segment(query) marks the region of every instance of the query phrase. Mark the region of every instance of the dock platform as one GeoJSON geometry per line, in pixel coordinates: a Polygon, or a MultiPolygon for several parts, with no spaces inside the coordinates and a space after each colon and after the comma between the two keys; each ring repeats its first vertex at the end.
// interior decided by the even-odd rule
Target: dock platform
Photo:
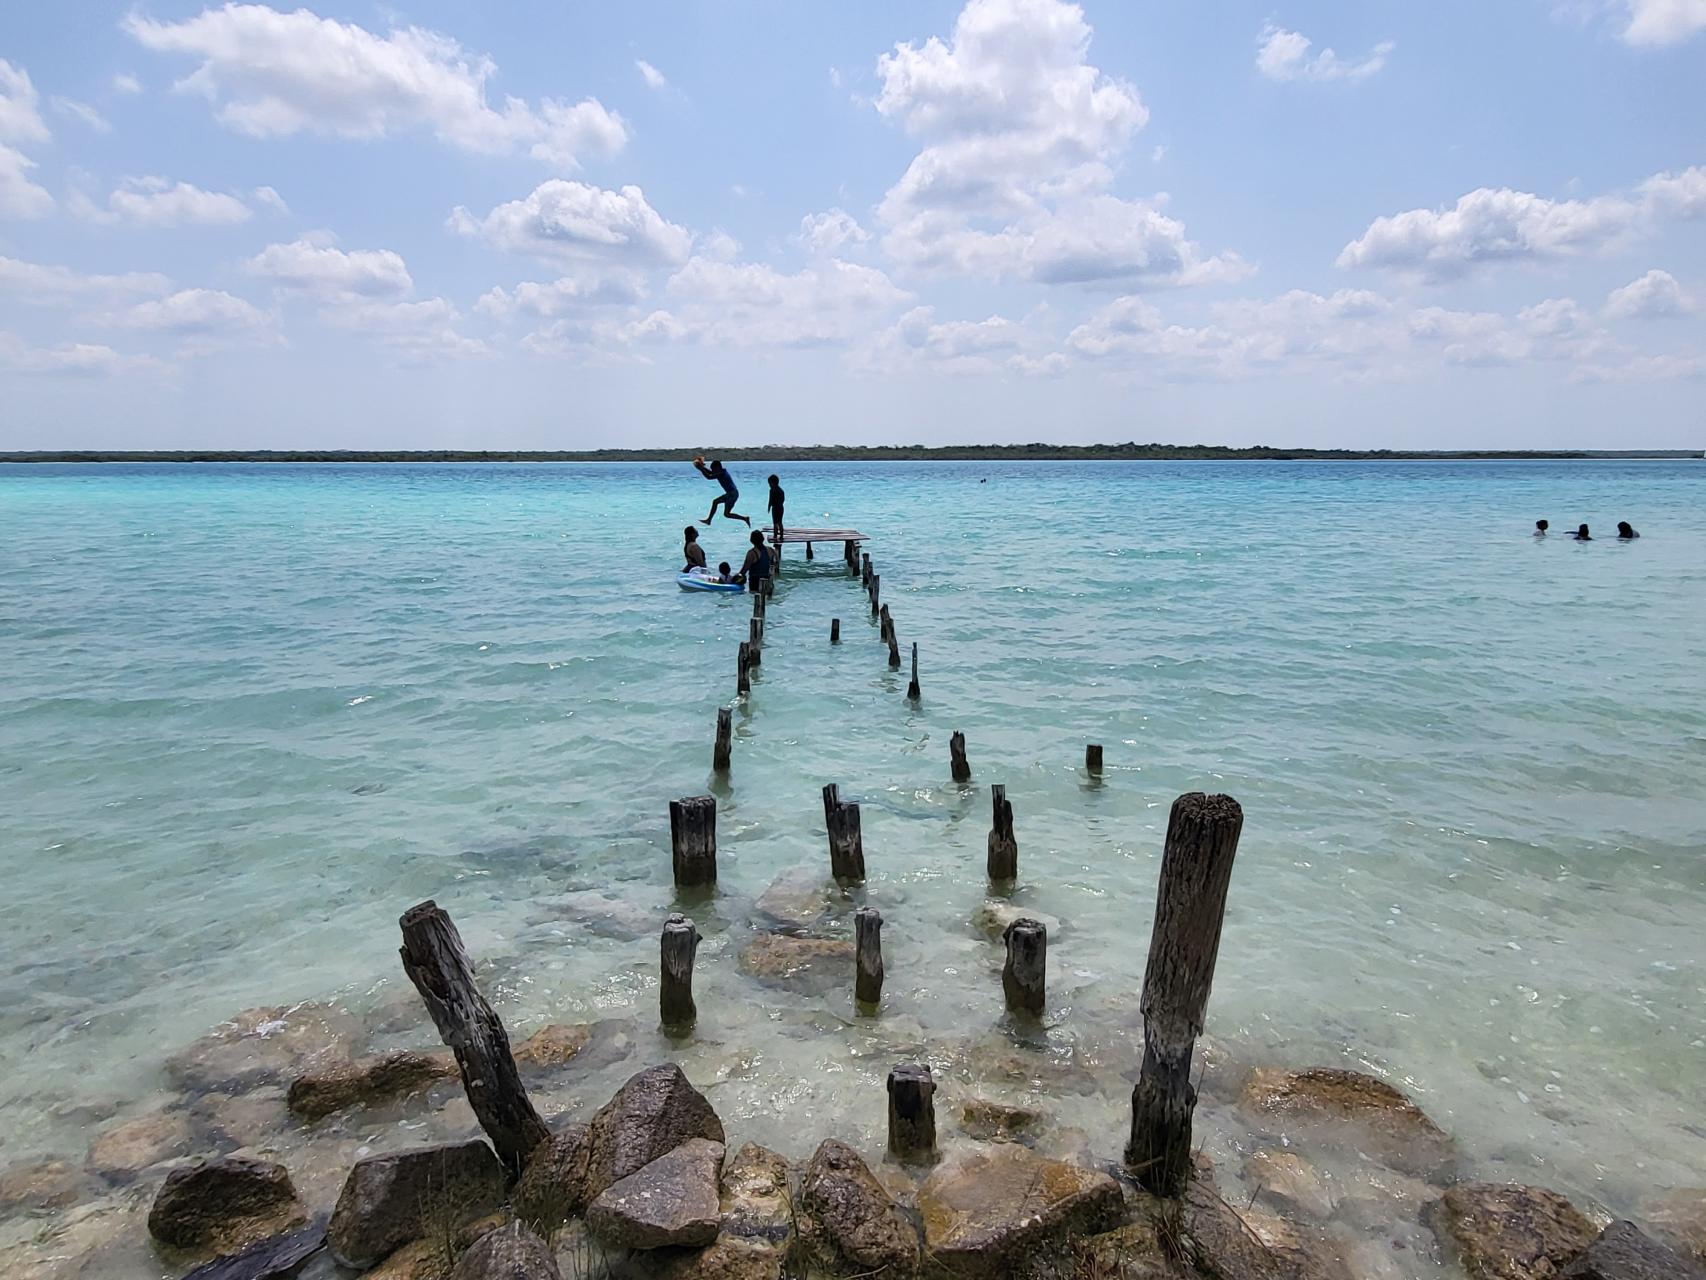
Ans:
{"type": "Polygon", "coordinates": [[[795,528],[783,527],[779,538],[769,529],[770,539],[775,545],[785,545],[791,543],[825,543],[839,541],[845,543],[859,544],[869,539],[861,532],[849,529],[809,528],[795,528]]]}

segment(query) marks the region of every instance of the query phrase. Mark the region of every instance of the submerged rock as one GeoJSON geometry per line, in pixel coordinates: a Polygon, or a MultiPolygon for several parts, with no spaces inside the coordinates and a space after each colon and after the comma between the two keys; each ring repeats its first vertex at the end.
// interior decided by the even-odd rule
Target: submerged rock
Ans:
{"type": "Polygon", "coordinates": [[[547,1243],[520,1223],[512,1223],[486,1233],[463,1254],[451,1272],[450,1280],[562,1280],[552,1249],[547,1243]]]}
{"type": "Polygon", "coordinates": [[[1109,1175],[1040,1156],[1021,1146],[1006,1144],[967,1153],[934,1170],[919,1190],[917,1204],[923,1223],[925,1247],[930,1259],[961,1275],[1004,1276],[1013,1260],[1072,1235],[1101,1233],[1117,1226],[1123,1211],[1123,1193],[1109,1175]]]}
{"type": "Polygon", "coordinates": [[[562,1025],[552,1024],[541,1029],[513,1048],[514,1061],[524,1070],[545,1071],[565,1065],[577,1056],[588,1044],[593,1029],[587,1025],[562,1025]]]}
{"type": "Polygon", "coordinates": [[[194,1134],[188,1117],[181,1111],[158,1111],[120,1123],[103,1131],[89,1147],[86,1164],[91,1171],[116,1180],[124,1180],[159,1162],[189,1154],[194,1134]]]}
{"type": "Polygon", "coordinates": [[[1281,1209],[1321,1223],[1333,1215],[1334,1200],[1325,1180],[1311,1164],[1295,1153],[1276,1149],[1259,1149],[1245,1161],[1244,1172],[1255,1201],[1277,1205],[1281,1209]]]}
{"type": "Polygon", "coordinates": [[[325,1247],[325,1226],[322,1220],[309,1226],[270,1237],[196,1268],[185,1276],[182,1280],[281,1280],[296,1275],[308,1260],[325,1247]]]}
{"type": "Polygon", "coordinates": [[[756,902],[756,911],[768,923],[787,933],[805,933],[820,924],[830,909],[830,886],[821,868],[803,864],[784,871],[777,876],[756,902]]]}
{"type": "Polygon", "coordinates": [[[335,1259],[343,1266],[367,1269],[402,1245],[435,1232],[442,1234],[494,1212],[505,1200],[508,1180],[493,1150],[480,1140],[422,1147],[362,1159],[349,1171],[328,1228],[328,1243],[335,1259]]]}
{"type": "Polygon", "coordinates": [[[372,1105],[422,1090],[433,1083],[458,1074],[456,1062],[448,1051],[429,1053],[405,1050],[334,1063],[295,1078],[288,1091],[287,1102],[290,1111],[311,1122],[350,1107],[372,1105]]]}
{"type": "Polygon", "coordinates": [[[171,1055],[165,1062],[166,1075],[180,1089],[197,1094],[229,1085],[242,1090],[270,1083],[281,1083],[314,1069],[349,1057],[362,1032],[359,1021],[344,1010],[325,1004],[303,1004],[294,1006],[259,1007],[243,1011],[204,1036],[171,1055]]]}
{"type": "Polygon", "coordinates": [[[36,1211],[63,1208],[81,1200],[92,1182],[85,1173],[64,1159],[48,1158],[8,1166],[0,1175],[0,1214],[22,1209],[36,1211]]]}
{"type": "Polygon", "coordinates": [[[583,890],[547,897],[536,903],[546,911],[545,920],[571,920],[591,933],[626,941],[649,936],[660,928],[664,913],[624,897],[595,890],[583,890]]]}
{"type": "Polygon", "coordinates": [[[1592,1243],[1597,1234],[1593,1224],[1564,1197],[1549,1190],[1514,1184],[1479,1183],[1454,1185],[1425,1211],[1423,1218],[1442,1242],[1455,1248],[1470,1276],[1477,1280],[1551,1280],[1592,1243]]]}
{"type": "Polygon", "coordinates": [[[1705,1274],[1670,1249],[1647,1236],[1633,1223],[1625,1220],[1612,1223],[1603,1230],[1595,1241],[1562,1272],[1562,1280],[1701,1280],[1705,1274]]]}
{"type": "Polygon", "coordinates": [[[1706,1263],[1706,1188],[1682,1188],[1661,1193],[1648,1199],[1642,1206],[1644,1218],[1648,1225],[1680,1251],[1697,1262],[1706,1263]]]}
{"type": "Polygon", "coordinates": [[[963,1103],[960,1109],[961,1127],[968,1136],[981,1141],[1014,1142],[1021,1140],[1021,1135],[1037,1127],[1044,1118],[1041,1111],[1031,1108],[1010,1105],[983,1098],[972,1098],[963,1103]]]}
{"type": "Polygon", "coordinates": [[[763,934],[753,940],[740,953],[739,964],[742,971],[763,981],[809,989],[825,988],[836,983],[851,983],[855,952],[854,942],[848,940],[797,937],[778,934],[763,934]]]}
{"type": "Polygon", "coordinates": [[[1002,940],[1010,924],[1022,918],[1035,920],[1045,925],[1050,942],[1056,940],[1062,930],[1058,918],[1016,904],[1009,899],[992,897],[985,900],[972,914],[970,922],[975,931],[994,940],[1002,940]]]}
{"type": "Polygon", "coordinates": [[[800,1189],[798,1226],[803,1240],[824,1263],[863,1273],[892,1268],[897,1275],[912,1272],[919,1262],[919,1239],[910,1221],[855,1151],[837,1140],[826,1140],[819,1146],[805,1169],[800,1189]]]}
{"type": "Polygon", "coordinates": [[[589,1203],[607,1188],[690,1139],[699,1137],[721,1145],[725,1140],[722,1123],[708,1101],[692,1085],[679,1067],[672,1063],[651,1067],[630,1078],[595,1116],[588,1127],[583,1203],[589,1203]]]}
{"type": "Polygon", "coordinates": [[[589,1147],[587,1125],[572,1124],[563,1127],[534,1149],[513,1194],[512,1201],[518,1217],[537,1231],[548,1234],[582,1212],[586,1203],[586,1172],[589,1147]]]}
{"type": "Polygon", "coordinates": [[[264,1146],[285,1128],[290,1119],[286,1091],[274,1086],[267,1086],[250,1092],[239,1094],[216,1092],[199,1097],[190,1108],[191,1117],[197,1125],[216,1141],[228,1142],[236,1147],[264,1146]]]}
{"type": "Polygon", "coordinates": [[[148,1217],[148,1231],[158,1242],[180,1250],[229,1252],[304,1225],[308,1216],[284,1165],[235,1155],[197,1162],[171,1171],[156,1195],[148,1217]]]}
{"type": "Polygon", "coordinates": [[[694,1137],[609,1186],[590,1203],[586,1216],[588,1228],[597,1239],[609,1246],[643,1250],[677,1246],[705,1246],[716,1240],[720,1226],[718,1178],[724,1154],[723,1144],[694,1137]]]}
{"type": "Polygon", "coordinates": [[[1427,1176],[1438,1176],[1450,1167],[1455,1157],[1450,1138],[1402,1092],[1368,1075],[1336,1068],[1315,1068],[1297,1071],[1257,1067],[1246,1084],[1240,1099],[1247,1110],[1260,1115],[1316,1126],[1395,1169],[1427,1176]]]}

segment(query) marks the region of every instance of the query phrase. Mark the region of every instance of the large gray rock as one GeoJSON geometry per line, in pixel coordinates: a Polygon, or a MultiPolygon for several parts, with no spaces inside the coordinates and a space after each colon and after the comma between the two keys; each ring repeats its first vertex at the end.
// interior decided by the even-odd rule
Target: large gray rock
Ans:
{"type": "Polygon", "coordinates": [[[1315,1068],[1298,1071],[1258,1067],[1247,1080],[1241,1100],[1245,1108],[1258,1116],[1310,1128],[1320,1136],[1354,1148],[1397,1170],[1435,1178],[1448,1171],[1456,1156],[1450,1138],[1402,1092],[1368,1075],[1336,1068],[1315,1068]]]}
{"type": "Polygon", "coordinates": [[[646,1280],[781,1280],[795,1242],[794,1216],[789,1191],[789,1164],[781,1155],[750,1143],[730,1157],[722,1175],[721,1228],[714,1242],[704,1249],[674,1251],[648,1256],[645,1267],[646,1280]]]}
{"type": "Polygon", "coordinates": [[[1656,1194],[1643,1203],[1642,1215],[1648,1226],[1678,1250],[1698,1263],[1706,1263],[1706,1188],[1679,1188],[1656,1194]]]}
{"type": "Polygon", "coordinates": [[[725,1139],[722,1123],[708,1101],[691,1084],[676,1064],[663,1064],[646,1069],[630,1078],[595,1116],[588,1127],[583,1203],[589,1203],[615,1182],[626,1177],[690,1139],[699,1137],[721,1145],[725,1139]]]}
{"type": "Polygon", "coordinates": [[[1642,1233],[1634,1223],[1625,1220],[1612,1223],[1603,1230],[1597,1239],[1562,1272],[1562,1280],[1702,1280],[1704,1273],[1673,1251],[1642,1233]]]}
{"type": "Polygon", "coordinates": [[[825,1140],[808,1163],[800,1186],[798,1223],[802,1239],[824,1264],[863,1273],[891,1268],[895,1275],[915,1271],[919,1260],[919,1243],[915,1228],[857,1153],[837,1140],[825,1140]]]}
{"type": "Polygon", "coordinates": [[[158,1191],[148,1217],[148,1231],[158,1242],[180,1250],[230,1252],[303,1225],[308,1216],[283,1165],[234,1155],[197,1162],[171,1171],[158,1191]]]}
{"type": "Polygon", "coordinates": [[[1549,1190],[1513,1184],[1467,1183],[1451,1187],[1424,1211],[1424,1219],[1440,1240],[1454,1247],[1473,1280],[1552,1280],[1594,1241],[1597,1233],[1592,1223],[1564,1197],[1549,1190]]]}
{"type": "Polygon", "coordinates": [[[587,1224],[594,1237],[608,1246],[641,1250],[678,1246],[702,1246],[711,1244],[718,1235],[721,1220],[717,1179],[725,1152],[722,1144],[695,1137],[611,1185],[593,1200],[587,1210],[587,1224]]]}
{"type": "Polygon", "coordinates": [[[427,1053],[410,1050],[400,1051],[332,1063],[297,1077],[291,1084],[287,1097],[288,1110],[310,1122],[350,1107],[371,1105],[416,1092],[457,1073],[457,1065],[449,1051],[427,1053]]]}
{"type": "Polygon", "coordinates": [[[970,1151],[936,1168],[920,1188],[917,1202],[924,1229],[925,1248],[931,1260],[961,1275],[996,1276],[1007,1274],[1015,1259],[1068,1236],[1105,1232],[1119,1225],[1124,1197],[1118,1184],[1107,1174],[1039,1156],[1023,1146],[1002,1144],[970,1151]]]}
{"type": "Polygon", "coordinates": [[[506,1199],[507,1175],[493,1150],[482,1141],[412,1148],[359,1161],[349,1172],[328,1227],[328,1242],[332,1255],[340,1264],[358,1269],[368,1269],[398,1247],[429,1234],[442,1235],[495,1211],[506,1199]]]}
{"type": "Polygon", "coordinates": [[[491,1231],[480,1237],[459,1259],[451,1273],[450,1280],[562,1280],[551,1246],[521,1223],[515,1222],[491,1231]]]}
{"type": "Polygon", "coordinates": [[[347,1012],[330,1005],[304,1004],[246,1009],[201,1038],[171,1055],[164,1064],[167,1076],[184,1092],[198,1093],[228,1085],[242,1090],[270,1083],[285,1083],[301,1074],[349,1057],[361,1034],[361,1022],[347,1012]]]}
{"type": "Polygon", "coordinates": [[[565,1126],[535,1148],[513,1194],[512,1201],[518,1218],[540,1233],[549,1234],[584,1210],[586,1203],[586,1172],[589,1147],[587,1125],[570,1124],[565,1126]]]}

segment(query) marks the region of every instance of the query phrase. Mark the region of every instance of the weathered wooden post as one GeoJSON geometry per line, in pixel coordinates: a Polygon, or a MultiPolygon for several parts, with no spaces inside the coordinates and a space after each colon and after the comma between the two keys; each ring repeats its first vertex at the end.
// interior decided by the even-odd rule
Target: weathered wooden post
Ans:
{"type": "Polygon", "coordinates": [[[851,568],[856,562],[857,545],[854,540],[844,540],[844,562],[851,568]]]}
{"type": "Polygon", "coordinates": [[[1005,931],[1006,955],[1003,971],[1003,987],[1008,1010],[1013,1013],[1040,1017],[1045,1005],[1047,935],[1045,926],[1034,918],[1022,917],[1010,923],[1005,931]]]}
{"type": "Polygon", "coordinates": [[[880,626],[879,637],[882,642],[886,644],[893,631],[892,617],[888,606],[885,602],[880,607],[878,614],[880,626]]]}
{"type": "Polygon", "coordinates": [[[920,699],[921,695],[918,672],[918,642],[913,642],[911,646],[911,677],[906,696],[911,700],[916,701],[920,699]]]}
{"type": "Polygon", "coordinates": [[[696,1008],[692,992],[692,980],[696,949],[700,936],[692,920],[677,912],[669,916],[663,928],[661,941],[660,1019],[665,1028],[688,1028],[696,1021],[696,1008]]]}
{"type": "Polygon", "coordinates": [[[902,661],[897,641],[892,630],[888,638],[889,654],[889,668],[897,670],[901,667],[902,661]]]}
{"type": "Polygon", "coordinates": [[[954,781],[963,783],[971,779],[971,770],[966,757],[965,739],[962,732],[956,731],[951,735],[949,744],[951,761],[951,771],[954,781]]]}
{"type": "Polygon", "coordinates": [[[404,970],[421,997],[444,1043],[453,1051],[470,1105],[512,1178],[519,1177],[529,1155],[550,1133],[523,1088],[502,1021],[478,990],[462,940],[451,918],[429,899],[410,908],[399,918],[403,943],[400,954],[404,970]]]}
{"type": "Polygon", "coordinates": [[[855,912],[856,952],[856,971],[855,990],[856,1002],[863,1007],[879,1005],[884,978],[884,968],[881,947],[882,916],[873,908],[864,905],[855,912]]]}
{"type": "Polygon", "coordinates": [[[750,658],[749,642],[743,641],[739,644],[737,663],[737,695],[746,695],[750,693],[750,680],[749,676],[750,658]]]}
{"type": "Polygon", "coordinates": [[[987,876],[993,882],[1010,882],[1016,879],[1018,851],[1013,831],[1013,810],[1006,798],[1004,785],[997,784],[992,787],[993,811],[993,823],[987,846],[987,876]]]}
{"type": "Polygon", "coordinates": [[[887,1081],[889,1104],[889,1151],[895,1158],[905,1161],[934,1161],[937,1157],[933,1096],[935,1087],[930,1068],[923,1063],[903,1063],[892,1068],[887,1081]]]}
{"type": "Polygon", "coordinates": [[[813,544],[809,541],[806,544],[806,550],[805,559],[809,562],[814,560],[813,544]]]}
{"type": "Polygon", "coordinates": [[[761,640],[762,626],[761,620],[755,617],[749,621],[748,661],[750,665],[759,665],[762,660],[761,654],[762,646],[761,640]]]}
{"type": "Polygon", "coordinates": [[[1087,771],[1091,776],[1099,776],[1103,769],[1103,749],[1101,744],[1086,744],[1085,766],[1087,771]]]}
{"type": "Polygon", "coordinates": [[[823,800],[833,876],[838,882],[863,882],[865,876],[859,804],[840,801],[837,784],[829,784],[823,787],[823,800]]]}
{"type": "Polygon", "coordinates": [[[862,583],[868,585],[872,572],[872,565],[870,553],[862,553],[862,558],[861,579],[862,583]]]}
{"type": "Polygon", "coordinates": [[[716,802],[713,796],[705,795],[670,801],[670,814],[674,881],[677,887],[692,887],[715,884],[717,878],[716,855],[716,802]]]}
{"type": "Polygon", "coordinates": [[[839,618],[832,618],[830,633],[830,644],[839,644],[840,640],[840,622],[839,618]]]}
{"type": "Polygon", "coordinates": [[[1243,819],[1241,806],[1230,796],[1189,793],[1176,799],[1170,814],[1141,1004],[1146,1044],[1139,1080],[1134,1090],[1132,1128],[1124,1160],[1144,1188],[1159,1196],[1177,1197],[1184,1192],[1191,1170],[1191,1119],[1197,1097],[1189,1079],[1195,1039],[1201,1034],[1215,967],[1227,893],[1243,819]]]}
{"type": "Polygon", "coordinates": [[[717,716],[716,733],[713,755],[713,768],[717,771],[726,771],[730,768],[731,758],[732,726],[732,709],[728,707],[719,708],[717,716]]]}
{"type": "Polygon", "coordinates": [[[873,574],[870,580],[869,589],[871,609],[871,615],[874,619],[879,616],[879,599],[880,575],[873,574]]]}

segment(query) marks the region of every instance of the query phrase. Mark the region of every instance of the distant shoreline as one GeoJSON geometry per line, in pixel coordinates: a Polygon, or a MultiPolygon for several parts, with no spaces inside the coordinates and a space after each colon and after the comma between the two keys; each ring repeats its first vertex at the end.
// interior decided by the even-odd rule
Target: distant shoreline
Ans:
{"type": "Polygon", "coordinates": [[[773,461],[1173,461],[1185,460],[1324,461],[1473,461],[1482,460],[1699,459],[1701,450],[1474,450],[1460,451],[1323,449],[1160,444],[1054,445],[1035,443],[1018,445],[878,446],[766,446],[733,448],[623,449],[544,451],[522,450],[302,450],[22,451],[0,452],[0,463],[378,463],[687,462],[700,455],[736,462],[773,461]]]}

